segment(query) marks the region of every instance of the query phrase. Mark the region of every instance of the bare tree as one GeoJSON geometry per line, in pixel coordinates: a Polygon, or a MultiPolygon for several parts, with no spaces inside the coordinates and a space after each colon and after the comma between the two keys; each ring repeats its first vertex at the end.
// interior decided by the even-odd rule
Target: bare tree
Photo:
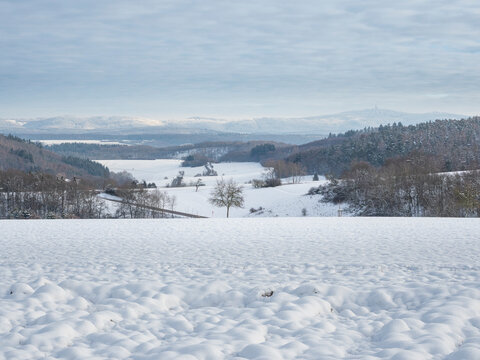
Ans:
{"type": "MultiPolygon", "coordinates": [[[[264,163],[266,167],[270,168],[269,173],[266,173],[268,177],[266,181],[274,181],[275,179],[279,180],[283,178],[290,178],[291,183],[299,183],[301,180],[303,175],[305,175],[305,171],[303,167],[299,164],[292,162],[288,162],[284,160],[270,160],[264,163]]],[[[280,182],[274,186],[282,185],[280,182]]]]}
{"type": "Polygon", "coordinates": [[[185,172],[183,171],[179,171],[177,175],[172,181],[170,185],[170,187],[182,187],[186,185],[183,182],[183,180],[185,172]]]}
{"type": "Polygon", "coordinates": [[[243,207],[244,203],[243,187],[235,182],[231,179],[227,182],[223,180],[218,181],[215,187],[210,195],[209,202],[215,206],[220,207],[227,207],[227,218],[229,217],[229,213],[230,207],[243,207]]]}
{"type": "Polygon", "coordinates": [[[196,190],[194,191],[198,192],[198,188],[201,186],[202,186],[206,185],[202,182],[202,179],[198,179],[196,183],[195,182],[195,186],[196,190]]]}

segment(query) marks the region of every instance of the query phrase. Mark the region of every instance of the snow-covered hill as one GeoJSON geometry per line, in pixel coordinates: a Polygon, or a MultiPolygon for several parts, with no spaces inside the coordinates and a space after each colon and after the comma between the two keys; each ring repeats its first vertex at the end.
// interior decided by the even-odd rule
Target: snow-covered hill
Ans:
{"type": "Polygon", "coordinates": [[[476,360],[480,358],[480,248],[478,219],[394,218],[271,218],[267,219],[80,220],[0,221],[0,248],[0,359],[183,359],[187,360],[256,359],[278,360],[283,359],[427,359],[476,360]]]}
{"type": "MultiPolygon", "coordinates": [[[[253,179],[261,179],[266,169],[258,163],[221,163],[213,165],[219,176],[200,177],[206,185],[201,187],[196,191],[195,187],[191,186],[176,188],[159,188],[176,198],[175,210],[208,217],[226,217],[225,209],[216,208],[209,203],[210,194],[217,181],[223,178],[227,180],[232,179],[243,186],[244,190],[245,204],[243,208],[231,208],[230,213],[231,217],[261,216],[265,217],[284,216],[337,216],[339,207],[335,205],[321,202],[321,197],[317,195],[313,196],[306,195],[309,189],[325,181],[324,177],[317,181],[311,181],[312,176],[305,176],[299,184],[288,184],[274,188],[253,188],[249,182],[253,179]]],[[[165,186],[181,171],[185,171],[184,182],[187,184],[196,182],[199,178],[194,176],[204,171],[203,167],[183,168],[180,160],[160,159],[156,160],[98,160],[112,171],[119,172],[126,170],[133,174],[135,178],[149,182],[154,182],[159,186],[165,186]]]]}
{"type": "Polygon", "coordinates": [[[330,115],[291,118],[269,117],[231,120],[214,118],[196,117],[180,120],[162,120],[150,118],[126,116],[107,116],[85,117],[63,116],[33,119],[0,119],[0,130],[5,132],[12,131],[28,133],[59,133],[106,132],[110,134],[148,132],[194,133],[217,132],[257,134],[327,134],[331,132],[343,132],[348,130],[397,122],[401,122],[406,125],[437,119],[457,119],[464,118],[464,115],[436,112],[417,114],[375,108],[365,110],[344,112],[330,115]]]}

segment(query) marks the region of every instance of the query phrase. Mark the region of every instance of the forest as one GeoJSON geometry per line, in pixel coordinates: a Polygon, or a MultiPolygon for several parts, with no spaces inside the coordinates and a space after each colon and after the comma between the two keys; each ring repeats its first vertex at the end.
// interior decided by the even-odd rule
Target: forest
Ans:
{"type": "Polygon", "coordinates": [[[353,214],[361,216],[403,216],[476,217],[480,216],[480,172],[476,170],[455,172],[441,172],[444,167],[443,157],[414,152],[406,156],[388,159],[383,166],[375,167],[371,164],[363,161],[353,163],[349,170],[343,173],[339,179],[329,175],[329,184],[310,189],[309,195],[318,194],[324,195],[322,201],[343,204],[353,214]]]}
{"type": "MultiPolygon", "coordinates": [[[[264,141],[250,141],[246,142],[234,141],[216,141],[165,147],[160,148],[148,145],[102,144],[66,143],[45,146],[45,148],[62,156],[71,156],[80,158],[99,159],[105,160],[110,159],[138,159],[181,158],[192,156],[203,157],[207,161],[201,162],[200,166],[207,162],[218,161],[258,161],[266,158],[265,154],[277,148],[291,147],[290,145],[279,143],[264,141]]],[[[198,166],[196,160],[190,164],[186,163],[185,166],[198,166]]]]}
{"type": "Polygon", "coordinates": [[[397,123],[376,128],[367,128],[336,135],[331,134],[328,138],[299,146],[292,154],[287,156],[287,160],[300,164],[310,173],[328,174],[339,175],[348,170],[353,161],[364,161],[376,167],[384,165],[387,160],[396,157],[408,155],[415,151],[435,156],[440,166],[440,171],[454,171],[478,169],[480,161],[480,117],[473,117],[465,120],[439,120],[407,126],[397,123]]]}
{"type": "Polygon", "coordinates": [[[40,143],[36,143],[11,135],[5,136],[0,134],[0,170],[6,171],[14,169],[26,172],[39,172],[54,175],[59,175],[67,178],[80,177],[88,179],[94,182],[101,183],[104,179],[109,177],[109,170],[99,163],[93,161],[72,156],[63,156],[55,153],[43,147],[40,143]]]}

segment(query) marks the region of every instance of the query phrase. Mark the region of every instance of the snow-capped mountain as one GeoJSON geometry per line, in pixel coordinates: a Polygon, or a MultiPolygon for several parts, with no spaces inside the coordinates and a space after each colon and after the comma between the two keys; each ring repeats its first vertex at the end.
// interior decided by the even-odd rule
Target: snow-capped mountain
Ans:
{"type": "Polygon", "coordinates": [[[328,115],[292,118],[267,117],[247,119],[231,120],[214,118],[194,117],[181,120],[161,120],[141,117],[123,116],[105,116],[85,117],[63,116],[33,119],[0,119],[0,131],[6,132],[11,131],[29,133],[54,133],[111,132],[116,133],[120,131],[124,133],[135,132],[179,132],[183,133],[214,132],[242,133],[247,134],[327,134],[331,132],[339,132],[371,126],[373,127],[394,122],[401,122],[405,125],[439,119],[458,119],[467,117],[463,115],[437,112],[423,113],[408,113],[375,108],[357,111],[351,111],[328,115]]]}
{"type": "Polygon", "coordinates": [[[33,130],[85,130],[124,129],[155,126],[160,126],[164,125],[161,120],[157,120],[137,117],[121,116],[102,116],[86,117],[64,116],[58,116],[56,117],[42,118],[29,120],[25,119],[19,120],[3,120],[4,124],[0,121],[0,125],[10,124],[33,130]]]}

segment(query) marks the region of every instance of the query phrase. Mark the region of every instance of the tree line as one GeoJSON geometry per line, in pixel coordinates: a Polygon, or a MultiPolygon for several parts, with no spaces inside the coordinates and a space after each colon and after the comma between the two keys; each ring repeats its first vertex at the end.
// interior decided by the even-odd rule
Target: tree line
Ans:
{"type": "Polygon", "coordinates": [[[68,179],[45,173],[33,172],[25,172],[11,169],[6,171],[0,171],[0,218],[100,218],[106,216],[105,202],[98,198],[94,184],[87,180],[78,178],[68,179]]]}
{"type": "Polygon", "coordinates": [[[115,190],[114,194],[122,199],[124,202],[117,207],[114,216],[116,218],[161,218],[172,217],[165,212],[152,209],[155,208],[174,211],[178,201],[174,195],[170,195],[155,188],[150,190],[141,183],[133,187],[126,187],[124,186],[115,190]]]}
{"type": "Polygon", "coordinates": [[[383,166],[388,159],[405,156],[415,151],[436,156],[441,163],[441,171],[456,171],[476,169],[480,166],[480,117],[473,117],[468,119],[458,120],[437,120],[409,126],[404,126],[400,123],[348,132],[336,135],[331,134],[328,138],[299,146],[292,154],[286,157],[287,161],[293,162],[301,165],[310,173],[330,174],[339,175],[348,170],[352,162],[365,161],[376,167],[383,166]]]}
{"type": "Polygon", "coordinates": [[[363,216],[430,216],[453,217],[480,217],[480,172],[476,170],[447,173],[442,172],[444,165],[444,158],[422,153],[414,152],[406,156],[388,159],[383,166],[376,167],[366,161],[354,162],[348,171],[344,172],[339,179],[329,176],[329,184],[310,189],[309,194],[320,194],[324,196],[323,201],[347,204],[353,213],[363,216]]]}
{"type": "Polygon", "coordinates": [[[156,189],[151,189],[151,184],[136,181],[127,173],[111,173],[112,177],[103,183],[103,188],[107,193],[119,196],[128,203],[115,206],[114,212],[108,207],[105,200],[98,196],[101,191],[98,182],[93,182],[88,179],[75,177],[71,179],[40,172],[25,172],[18,170],[11,169],[6,171],[0,171],[0,218],[8,219],[83,218],[151,218],[168,217],[163,211],[147,210],[144,206],[173,210],[176,205],[176,198],[156,189]]]}
{"type": "Polygon", "coordinates": [[[14,169],[26,172],[38,173],[39,172],[52,174],[54,175],[61,174],[65,177],[73,178],[74,176],[85,178],[97,178],[94,180],[99,181],[109,176],[109,169],[99,163],[86,159],[70,156],[61,156],[46,149],[39,143],[34,143],[28,140],[25,140],[13,135],[4,136],[0,134],[0,170],[5,170],[14,169]]]}

